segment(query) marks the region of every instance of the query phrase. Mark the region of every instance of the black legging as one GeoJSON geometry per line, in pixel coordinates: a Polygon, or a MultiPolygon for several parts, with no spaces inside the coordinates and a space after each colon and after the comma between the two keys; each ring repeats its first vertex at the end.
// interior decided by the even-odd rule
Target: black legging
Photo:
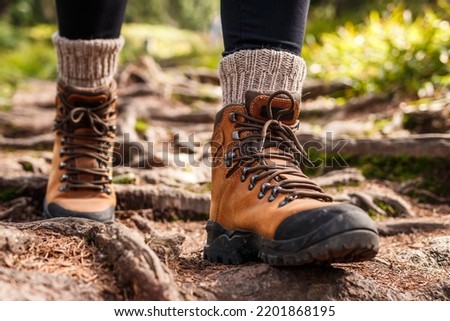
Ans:
{"type": "Polygon", "coordinates": [[[127,0],[56,0],[56,4],[58,20],[58,27],[60,35],[69,39],[111,39],[119,37],[124,17],[127,0]]]}
{"type": "MultiPolygon", "coordinates": [[[[303,41],[306,21],[309,5],[309,0],[221,0],[221,13],[225,51],[224,56],[242,49],[256,49],[267,48],[286,51],[296,54],[300,53],[303,41]]],[[[56,0],[60,36],[72,39],[92,39],[117,38],[120,34],[121,27],[124,17],[127,0],[56,0]]]]}

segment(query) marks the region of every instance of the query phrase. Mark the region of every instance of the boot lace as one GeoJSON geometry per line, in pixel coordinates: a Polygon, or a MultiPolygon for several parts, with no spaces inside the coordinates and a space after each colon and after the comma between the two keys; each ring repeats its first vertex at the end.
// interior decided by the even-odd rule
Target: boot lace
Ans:
{"type": "Polygon", "coordinates": [[[60,181],[67,183],[60,186],[60,191],[64,192],[73,189],[86,189],[100,191],[111,195],[111,189],[106,185],[112,183],[112,178],[109,173],[111,166],[110,149],[113,145],[114,134],[116,129],[112,116],[116,113],[112,107],[116,100],[115,96],[109,100],[95,107],[86,107],[72,106],[62,94],[57,94],[62,104],[59,111],[61,116],[55,120],[55,129],[62,134],[60,156],[66,156],[65,160],[59,164],[60,169],[64,169],[65,173],[61,176],[60,181]],[[75,160],[81,157],[95,159],[100,166],[96,168],[83,168],[75,166],[75,160]],[[88,133],[84,134],[80,133],[74,134],[74,127],[90,129],[88,133]],[[85,174],[92,175],[92,180],[84,180],[79,178],[79,174],[85,174]]]}
{"type": "Polygon", "coordinates": [[[248,189],[252,191],[259,181],[264,180],[257,198],[261,199],[270,192],[268,201],[272,202],[280,195],[285,195],[284,200],[278,205],[281,207],[298,198],[311,198],[326,202],[332,202],[332,197],[328,195],[316,184],[307,177],[301,170],[301,161],[304,160],[311,164],[306,152],[295,135],[294,130],[298,129],[299,121],[291,126],[285,124],[279,119],[284,115],[292,113],[295,105],[295,99],[292,94],[286,91],[276,91],[269,98],[267,107],[268,120],[261,120],[241,112],[230,113],[230,120],[236,123],[236,127],[231,136],[235,142],[231,150],[224,155],[225,166],[231,168],[227,173],[228,178],[240,168],[242,168],[241,182],[245,182],[250,175],[248,189]],[[274,118],[272,103],[273,99],[279,96],[287,96],[291,102],[290,107],[277,112],[274,118]]]}

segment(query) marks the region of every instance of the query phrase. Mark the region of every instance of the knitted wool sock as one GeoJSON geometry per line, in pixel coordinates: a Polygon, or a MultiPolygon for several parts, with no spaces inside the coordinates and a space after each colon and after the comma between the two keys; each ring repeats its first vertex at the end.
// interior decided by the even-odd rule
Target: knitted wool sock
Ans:
{"type": "Polygon", "coordinates": [[[90,88],[100,86],[109,85],[115,74],[119,55],[124,43],[123,36],[116,39],[73,40],[64,38],[57,33],[53,35],[52,40],[57,52],[58,67],[59,79],[69,85],[90,88]]]}
{"type": "Polygon", "coordinates": [[[306,75],[306,66],[304,61],[301,57],[287,52],[267,49],[260,49],[256,50],[242,50],[234,53],[223,58],[219,66],[219,78],[221,83],[223,94],[223,102],[225,106],[232,103],[242,104],[245,103],[245,91],[252,90],[263,92],[279,90],[286,90],[295,93],[301,93],[303,81],[306,75]]]}

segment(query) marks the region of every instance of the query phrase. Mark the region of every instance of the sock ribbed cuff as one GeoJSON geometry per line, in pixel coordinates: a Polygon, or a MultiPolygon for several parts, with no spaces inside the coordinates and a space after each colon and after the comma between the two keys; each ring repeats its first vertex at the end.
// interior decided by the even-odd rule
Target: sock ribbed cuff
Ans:
{"type": "Polygon", "coordinates": [[[219,68],[219,78],[222,86],[224,106],[233,103],[241,104],[245,103],[245,93],[248,89],[262,92],[280,90],[286,90],[295,93],[301,93],[302,85],[306,75],[306,66],[304,61],[301,57],[287,52],[268,49],[259,49],[255,50],[241,50],[223,58],[220,63],[219,68]]]}
{"type": "Polygon", "coordinates": [[[119,54],[124,44],[124,40],[122,36],[116,39],[73,40],[62,37],[56,32],[52,38],[53,43],[56,49],[58,64],[59,79],[69,85],[84,87],[94,87],[108,85],[110,84],[116,71],[119,54]]]}

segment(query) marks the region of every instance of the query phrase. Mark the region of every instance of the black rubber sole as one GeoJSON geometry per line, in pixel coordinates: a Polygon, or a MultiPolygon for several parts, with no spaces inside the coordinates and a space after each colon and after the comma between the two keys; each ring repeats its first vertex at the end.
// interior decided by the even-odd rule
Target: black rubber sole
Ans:
{"type": "Polygon", "coordinates": [[[206,228],[208,233],[208,241],[204,249],[204,258],[212,262],[228,264],[240,264],[260,260],[271,265],[282,266],[302,265],[313,263],[329,263],[358,262],[372,259],[378,253],[379,237],[376,231],[369,229],[357,229],[344,231],[338,234],[332,235],[313,244],[309,244],[305,247],[305,237],[299,237],[287,240],[272,240],[264,238],[255,233],[237,230],[233,231],[227,230],[214,221],[208,221],[206,228]]]}
{"type": "Polygon", "coordinates": [[[112,207],[106,210],[97,212],[81,212],[71,211],[64,208],[56,204],[51,203],[48,205],[44,200],[43,209],[43,217],[47,219],[66,217],[64,218],[73,217],[84,218],[106,223],[107,222],[113,222],[115,218],[114,208],[112,207]],[[50,205],[52,208],[52,210],[49,209],[50,205]]]}

